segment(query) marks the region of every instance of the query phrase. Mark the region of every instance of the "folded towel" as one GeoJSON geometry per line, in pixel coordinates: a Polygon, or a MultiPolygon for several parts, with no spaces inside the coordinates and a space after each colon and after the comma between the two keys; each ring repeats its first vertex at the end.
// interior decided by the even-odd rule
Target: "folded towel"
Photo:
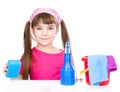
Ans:
{"type": "Polygon", "coordinates": [[[113,72],[113,71],[117,70],[117,68],[115,60],[113,56],[112,55],[108,55],[107,57],[108,61],[108,70],[109,72],[113,72]]]}
{"type": "Polygon", "coordinates": [[[93,85],[100,85],[98,84],[102,81],[108,80],[108,66],[107,57],[104,55],[91,55],[89,56],[88,57],[88,66],[89,70],[90,84],[93,85]]]}

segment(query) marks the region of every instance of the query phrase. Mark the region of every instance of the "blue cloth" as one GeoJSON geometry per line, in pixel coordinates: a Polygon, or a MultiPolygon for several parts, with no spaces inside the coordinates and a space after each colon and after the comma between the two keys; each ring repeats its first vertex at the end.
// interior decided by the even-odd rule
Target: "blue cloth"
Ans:
{"type": "Polygon", "coordinates": [[[104,55],[92,55],[88,56],[88,67],[89,71],[90,83],[91,85],[95,85],[99,86],[99,83],[102,81],[108,80],[108,66],[107,57],[104,55]]]}

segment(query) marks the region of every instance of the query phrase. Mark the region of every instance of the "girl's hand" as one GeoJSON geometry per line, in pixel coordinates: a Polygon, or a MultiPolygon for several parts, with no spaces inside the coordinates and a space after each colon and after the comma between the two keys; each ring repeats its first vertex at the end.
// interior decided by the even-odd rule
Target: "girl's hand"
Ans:
{"type": "Polygon", "coordinates": [[[2,71],[5,75],[6,74],[8,69],[7,70],[8,64],[6,62],[5,67],[4,66],[2,71]]]}

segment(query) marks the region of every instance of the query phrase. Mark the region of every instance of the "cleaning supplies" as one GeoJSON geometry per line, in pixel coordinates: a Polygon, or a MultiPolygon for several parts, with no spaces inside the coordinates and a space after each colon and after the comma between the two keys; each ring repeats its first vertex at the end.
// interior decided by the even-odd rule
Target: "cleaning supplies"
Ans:
{"type": "Polygon", "coordinates": [[[18,78],[21,65],[21,61],[19,60],[8,60],[8,70],[6,74],[6,77],[11,78],[18,78]]]}
{"type": "MultiPolygon", "coordinates": [[[[88,66],[88,61],[90,63],[89,61],[91,61],[91,60],[89,60],[90,56],[93,57],[93,55],[84,56],[81,58],[81,61],[83,61],[84,63],[86,65],[84,66],[85,68],[80,72],[80,74],[84,74],[85,73],[85,79],[86,79],[86,82],[88,85],[91,85],[91,78],[90,78],[90,73],[91,71],[89,71],[89,68],[91,68],[90,66],[88,66]]],[[[108,71],[108,76],[107,75],[108,79],[107,80],[101,81],[99,82],[99,86],[103,86],[109,84],[110,81],[110,72],[108,71]]],[[[100,69],[101,71],[99,73],[101,73],[102,70],[101,69],[103,67],[104,63],[103,63],[103,65],[101,66],[101,68],[97,67],[98,69],[100,69]]],[[[96,62],[95,63],[98,63],[98,66],[100,61],[98,61],[98,59],[96,59],[96,62]]],[[[94,77],[97,77],[97,75],[95,74],[95,72],[94,73],[95,76],[94,76],[93,79],[95,80],[95,78],[94,77]]],[[[94,55],[95,58],[97,58],[97,57],[95,57],[97,55],[97,56],[100,56],[96,54],[96,55],[94,55]]],[[[97,66],[95,64],[92,65],[97,66]]],[[[99,77],[103,77],[103,76],[99,76],[99,77]]],[[[94,63],[94,61],[92,63],[94,63]]],[[[101,58],[100,59],[101,60],[101,58]]],[[[93,68],[93,67],[92,67],[93,68]]],[[[95,71],[96,71],[96,70],[95,71]]],[[[97,84],[97,83],[96,83],[97,84]]],[[[95,86],[96,86],[96,85],[95,86]]]]}
{"type": "Polygon", "coordinates": [[[108,80],[108,64],[106,55],[89,55],[88,58],[88,64],[89,72],[90,84],[92,85],[99,86],[99,84],[101,81],[105,81],[108,80]]]}
{"type": "Polygon", "coordinates": [[[64,59],[64,63],[60,73],[61,73],[60,76],[60,81],[62,85],[74,85],[75,83],[75,76],[74,69],[72,65],[72,62],[70,48],[70,43],[68,42],[66,42],[65,47],[64,59]]]}

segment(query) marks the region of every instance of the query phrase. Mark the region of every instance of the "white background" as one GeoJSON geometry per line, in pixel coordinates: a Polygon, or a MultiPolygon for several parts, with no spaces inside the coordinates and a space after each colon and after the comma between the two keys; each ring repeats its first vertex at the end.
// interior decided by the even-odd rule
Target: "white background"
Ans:
{"type": "MultiPolygon", "coordinates": [[[[72,47],[73,56],[74,58],[77,71],[77,76],[80,77],[85,77],[79,75],[80,70],[83,69],[84,65],[82,61],[81,62],[81,57],[86,55],[97,54],[113,55],[115,59],[117,64],[118,70],[112,73],[111,72],[111,77],[114,76],[113,79],[112,80],[116,79],[114,77],[118,77],[119,73],[120,61],[120,32],[119,34],[120,28],[120,1],[118,0],[2,0],[4,1],[0,1],[0,80],[10,80],[6,78],[2,72],[2,70],[6,62],[11,59],[20,59],[23,52],[23,34],[24,28],[26,21],[28,21],[31,14],[33,10],[39,7],[48,8],[52,8],[56,10],[61,16],[61,18],[65,21],[70,37],[71,37],[72,47]]],[[[59,47],[61,47],[61,44],[58,37],[54,44],[59,47]]]]}

